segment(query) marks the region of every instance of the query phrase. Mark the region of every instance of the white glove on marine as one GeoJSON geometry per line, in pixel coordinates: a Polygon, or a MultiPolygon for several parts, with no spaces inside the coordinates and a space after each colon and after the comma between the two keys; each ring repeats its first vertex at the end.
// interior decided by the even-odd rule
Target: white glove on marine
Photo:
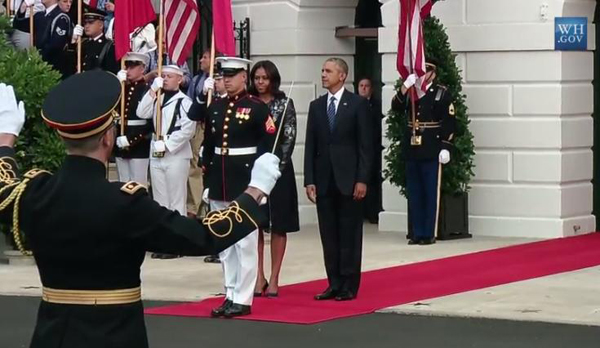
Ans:
{"type": "Polygon", "coordinates": [[[207,188],[203,191],[202,198],[203,202],[207,203],[208,205],[209,203],[209,189],[207,188]]]}
{"type": "Polygon", "coordinates": [[[116,143],[117,147],[121,149],[126,148],[130,146],[127,136],[120,136],[116,138],[116,143]]]}
{"type": "Polygon", "coordinates": [[[205,79],[202,90],[203,94],[208,94],[209,89],[210,90],[214,90],[215,81],[213,78],[209,77],[205,79]]]}
{"type": "Polygon", "coordinates": [[[441,150],[439,154],[439,163],[444,164],[445,164],[449,163],[450,159],[450,153],[449,151],[444,149],[445,150],[441,150]]]}
{"type": "Polygon", "coordinates": [[[410,88],[415,84],[417,80],[417,76],[414,74],[410,74],[406,79],[403,84],[405,88],[409,89],[410,88]]]}
{"type": "Polygon", "coordinates": [[[166,146],[163,140],[158,140],[153,143],[154,148],[154,152],[166,152],[166,146]]]}
{"type": "Polygon", "coordinates": [[[263,192],[264,194],[269,195],[281,174],[279,167],[280,160],[276,155],[269,153],[265,153],[255,161],[252,169],[250,182],[248,186],[256,188],[263,192]]]}
{"type": "Polygon", "coordinates": [[[164,83],[164,79],[161,77],[156,77],[153,81],[151,87],[152,91],[153,91],[156,93],[158,90],[163,88],[164,83]]]}
{"type": "Polygon", "coordinates": [[[25,122],[25,110],[23,101],[17,102],[12,86],[0,83],[0,133],[6,133],[18,136],[25,122]]]}
{"type": "Polygon", "coordinates": [[[121,83],[126,82],[127,78],[127,71],[125,70],[121,70],[117,73],[117,77],[121,83]]]}

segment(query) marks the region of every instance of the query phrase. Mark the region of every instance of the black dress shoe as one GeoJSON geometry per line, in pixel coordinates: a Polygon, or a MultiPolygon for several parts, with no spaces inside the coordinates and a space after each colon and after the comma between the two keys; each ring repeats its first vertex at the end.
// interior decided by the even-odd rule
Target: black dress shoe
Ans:
{"type": "Polygon", "coordinates": [[[435,244],[436,242],[436,240],[434,236],[433,238],[429,238],[421,240],[419,243],[419,245],[428,245],[435,244]]]}
{"type": "Polygon", "coordinates": [[[335,298],[336,301],[347,301],[355,299],[355,295],[352,292],[348,291],[343,291],[339,293],[335,298]]]}
{"type": "Polygon", "coordinates": [[[226,310],[232,305],[233,305],[233,302],[230,300],[226,299],[222,304],[222,305],[218,307],[213,309],[211,312],[211,316],[214,317],[219,317],[224,315],[226,310]]]}
{"type": "Polygon", "coordinates": [[[206,257],[205,256],[204,261],[206,263],[221,263],[221,262],[218,255],[211,255],[206,257]]]}
{"type": "Polygon", "coordinates": [[[251,314],[251,306],[232,303],[229,307],[225,309],[224,315],[226,318],[230,318],[247,315],[251,314]]]}
{"type": "Polygon", "coordinates": [[[327,288],[323,293],[315,295],[314,298],[316,300],[327,300],[334,299],[336,296],[338,292],[330,288],[327,288]]]}
{"type": "Polygon", "coordinates": [[[419,243],[420,242],[416,239],[411,239],[413,238],[409,239],[408,244],[409,245],[418,245],[419,243]]]}

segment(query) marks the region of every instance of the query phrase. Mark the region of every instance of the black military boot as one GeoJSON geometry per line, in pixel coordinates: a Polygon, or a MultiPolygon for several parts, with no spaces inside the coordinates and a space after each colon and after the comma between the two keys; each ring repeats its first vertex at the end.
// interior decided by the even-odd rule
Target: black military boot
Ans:
{"type": "Polygon", "coordinates": [[[213,309],[211,312],[211,317],[219,317],[224,315],[226,311],[233,303],[231,300],[226,299],[222,304],[222,305],[218,307],[213,309]]]}

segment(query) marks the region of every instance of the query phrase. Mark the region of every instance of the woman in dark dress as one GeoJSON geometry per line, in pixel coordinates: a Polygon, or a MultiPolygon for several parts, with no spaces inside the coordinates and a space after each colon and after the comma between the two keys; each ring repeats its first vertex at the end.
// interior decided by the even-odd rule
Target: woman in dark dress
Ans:
{"type": "Polygon", "coordinates": [[[255,296],[263,296],[274,297],[278,296],[279,276],[287,242],[287,233],[299,231],[298,197],[294,169],[291,157],[295,145],[297,125],[295,108],[292,100],[287,98],[284,92],[280,91],[281,78],[277,68],[271,61],[266,60],[257,62],[251,71],[250,78],[251,84],[250,93],[257,96],[270,107],[271,114],[275,121],[278,130],[282,127],[275,153],[281,160],[280,167],[282,175],[270,195],[268,205],[270,220],[270,227],[264,231],[271,233],[271,273],[268,283],[266,278],[263,265],[264,255],[264,232],[260,231],[258,247],[259,256],[258,275],[255,290],[255,296]],[[287,102],[288,103],[284,119],[283,114],[287,102]]]}

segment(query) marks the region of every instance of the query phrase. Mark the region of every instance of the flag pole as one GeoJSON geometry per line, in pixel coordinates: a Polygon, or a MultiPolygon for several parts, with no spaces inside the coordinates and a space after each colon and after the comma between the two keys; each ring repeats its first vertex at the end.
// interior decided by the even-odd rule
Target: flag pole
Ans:
{"type": "MultiPolygon", "coordinates": [[[[77,73],[81,73],[82,59],[81,50],[82,52],[82,38],[81,35],[78,39],[77,44],[77,73]]],[[[82,12],[83,2],[82,0],[78,0],[78,2],[77,23],[81,26],[82,20],[82,12]]]]}
{"type": "Polygon", "coordinates": [[[30,41],[30,46],[32,47],[36,46],[34,44],[34,6],[32,5],[28,7],[30,12],[29,21],[30,41]]]}
{"type": "MultiPolygon", "coordinates": [[[[125,89],[126,81],[122,81],[121,84],[121,117],[120,132],[121,136],[125,135],[125,125],[127,121],[127,116],[125,113],[125,103],[126,91],[125,89]]],[[[121,58],[121,70],[125,70],[125,62],[124,58],[121,58]]]]}
{"type": "MultiPolygon", "coordinates": [[[[164,4],[161,0],[159,8],[159,31],[158,54],[158,58],[157,77],[162,77],[163,53],[164,29],[164,4]]],[[[155,129],[157,140],[163,140],[162,129],[162,108],[160,100],[162,95],[162,88],[157,91],[156,100],[156,124],[155,129]]],[[[159,158],[164,157],[164,152],[153,152],[153,156],[159,158]]]]}
{"type": "Polygon", "coordinates": [[[12,0],[7,0],[6,3],[6,13],[9,19],[11,16],[11,4],[12,0]]]}
{"type": "MultiPolygon", "coordinates": [[[[409,98],[411,102],[411,117],[413,126],[412,129],[412,134],[413,138],[416,138],[416,130],[417,126],[416,121],[416,104],[415,99],[416,95],[415,86],[413,85],[409,90],[409,98]]],[[[409,50],[410,72],[412,74],[414,74],[414,70],[413,53],[412,36],[410,32],[408,33],[409,43],[409,50]]],[[[411,23],[410,20],[410,13],[413,12],[414,14],[414,8],[407,11],[406,16],[407,23],[411,23]]],[[[416,6],[416,3],[412,2],[413,5],[416,6]]]]}
{"type": "MultiPolygon", "coordinates": [[[[213,29],[211,39],[211,53],[210,60],[209,77],[213,79],[214,73],[214,66],[216,57],[215,56],[215,36],[214,27],[213,29]]],[[[211,106],[210,105],[212,101],[214,91],[215,90],[211,89],[208,91],[207,102],[207,106],[211,106]]]]}
{"type": "Polygon", "coordinates": [[[288,106],[291,98],[291,94],[294,86],[295,81],[292,81],[289,92],[287,96],[286,104],[285,105],[281,119],[280,126],[277,130],[277,134],[274,143],[271,153],[275,154],[276,147],[282,130],[285,118],[287,111],[288,106]]]}

